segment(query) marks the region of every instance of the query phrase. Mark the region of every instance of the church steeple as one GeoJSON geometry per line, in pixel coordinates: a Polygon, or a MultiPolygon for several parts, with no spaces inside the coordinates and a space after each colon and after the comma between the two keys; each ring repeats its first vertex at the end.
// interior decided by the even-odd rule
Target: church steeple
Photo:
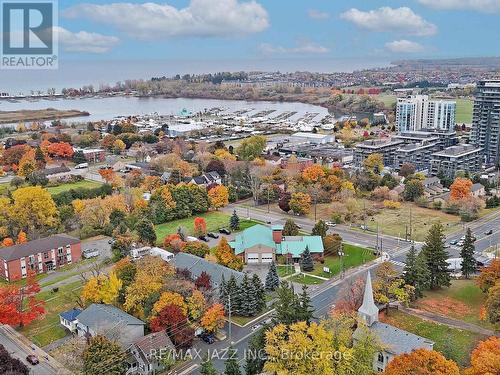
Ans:
{"type": "Polygon", "coordinates": [[[370,272],[368,270],[367,275],[367,279],[366,279],[364,295],[363,299],[363,303],[358,310],[358,316],[369,326],[378,321],[378,316],[379,310],[374,301],[373,294],[371,278],[370,272]]]}

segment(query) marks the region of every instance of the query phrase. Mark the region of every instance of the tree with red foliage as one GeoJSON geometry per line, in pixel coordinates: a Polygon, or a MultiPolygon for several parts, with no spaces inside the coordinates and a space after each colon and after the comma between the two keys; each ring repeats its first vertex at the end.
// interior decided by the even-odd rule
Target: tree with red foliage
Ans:
{"type": "Polygon", "coordinates": [[[195,285],[198,289],[202,289],[209,290],[212,288],[211,282],[211,278],[204,270],[198,277],[195,281],[195,285]]]}
{"type": "Polygon", "coordinates": [[[291,193],[287,192],[282,192],[279,198],[278,204],[279,208],[285,212],[289,212],[290,210],[291,209],[289,204],[291,199],[291,193]]]}
{"type": "Polygon", "coordinates": [[[1,242],[2,247],[9,247],[14,245],[14,241],[9,237],[7,237],[3,239],[2,244],[1,242]]]}
{"type": "Polygon", "coordinates": [[[36,299],[36,296],[40,290],[40,286],[36,280],[34,272],[29,272],[27,277],[25,286],[10,285],[0,289],[0,323],[4,324],[24,326],[45,314],[44,302],[36,299]]]}
{"type": "Polygon", "coordinates": [[[178,349],[186,349],[192,346],[194,335],[194,331],[188,324],[187,316],[184,315],[180,307],[172,304],[169,304],[160,311],[157,316],[152,319],[150,323],[150,327],[153,332],[157,332],[165,330],[168,335],[174,344],[178,349]]]}
{"type": "Polygon", "coordinates": [[[194,233],[196,237],[198,237],[206,235],[207,231],[207,228],[205,219],[201,217],[196,217],[194,220],[194,233]]]}
{"type": "Polygon", "coordinates": [[[16,145],[4,150],[2,156],[2,164],[11,166],[12,165],[18,165],[20,161],[24,154],[28,152],[31,148],[27,145],[25,144],[21,144],[23,145],[16,145]]]}
{"type": "Polygon", "coordinates": [[[62,158],[70,158],[73,156],[74,152],[73,147],[68,143],[64,142],[61,142],[57,143],[51,143],[48,147],[48,151],[49,155],[54,156],[56,156],[62,158]]]}
{"type": "Polygon", "coordinates": [[[357,311],[361,305],[363,300],[364,286],[364,281],[360,278],[353,281],[351,279],[348,283],[347,288],[343,288],[342,294],[340,298],[336,304],[333,310],[334,313],[353,313],[357,311]]]}
{"type": "Polygon", "coordinates": [[[176,234],[171,234],[165,237],[164,242],[163,240],[163,245],[166,250],[171,251],[175,253],[178,253],[184,247],[185,243],[181,238],[179,234],[175,233],[176,234]]]}

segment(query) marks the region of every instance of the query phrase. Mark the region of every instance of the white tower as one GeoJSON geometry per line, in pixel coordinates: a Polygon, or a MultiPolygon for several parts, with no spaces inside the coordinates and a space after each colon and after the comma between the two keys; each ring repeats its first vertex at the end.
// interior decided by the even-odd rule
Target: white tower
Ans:
{"type": "Polygon", "coordinates": [[[358,316],[365,322],[367,326],[371,326],[374,323],[378,321],[379,310],[374,301],[373,294],[371,278],[370,272],[368,270],[367,277],[365,287],[364,297],[363,298],[363,302],[361,306],[358,310],[358,316]]]}

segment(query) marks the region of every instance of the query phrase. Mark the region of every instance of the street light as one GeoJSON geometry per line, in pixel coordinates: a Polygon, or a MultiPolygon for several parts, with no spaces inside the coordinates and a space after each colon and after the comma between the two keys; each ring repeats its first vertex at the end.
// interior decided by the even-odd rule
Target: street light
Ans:
{"type": "Polygon", "coordinates": [[[342,251],[339,252],[339,255],[341,263],[341,278],[343,279],[345,275],[344,264],[343,258],[345,255],[345,254],[342,249],[342,251]]]}

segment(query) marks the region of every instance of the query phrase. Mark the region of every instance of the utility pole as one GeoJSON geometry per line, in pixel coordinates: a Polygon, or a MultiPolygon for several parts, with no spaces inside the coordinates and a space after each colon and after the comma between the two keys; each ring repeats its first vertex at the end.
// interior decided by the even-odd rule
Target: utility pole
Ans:
{"type": "Polygon", "coordinates": [[[229,293],[228,298],[228,305],[229,309],[228,313],[229,327],[229,340],[231,343],[232,339],[232,334],[231,317],[231,296],[229,293]]]}
{"type": "Polygon", "coordinates": [[[317,220],[317,193],[316,191],[315,198],[315,206],[314,211],[315,223],[317,220]]]}
{"type": "Polygon", "coordinates": [[[268,211],[266,212],[270,213],[270,192],[269,188],[270,188],[268,184],[267,189],[267,193],[268,207],[268,211]]]}
{"type": "Polygon", "coordinates": [[[409,229],[410,241],[412,237],[412,209],[410,205],[409,214],[409,229]]]}
{"type": "Polygon", "coordinates": [[[379,242],[379,227],[378,222],[377,220],[376,226],[377,230],[376,239],[376,250],[378,254],[379,242]]]}

